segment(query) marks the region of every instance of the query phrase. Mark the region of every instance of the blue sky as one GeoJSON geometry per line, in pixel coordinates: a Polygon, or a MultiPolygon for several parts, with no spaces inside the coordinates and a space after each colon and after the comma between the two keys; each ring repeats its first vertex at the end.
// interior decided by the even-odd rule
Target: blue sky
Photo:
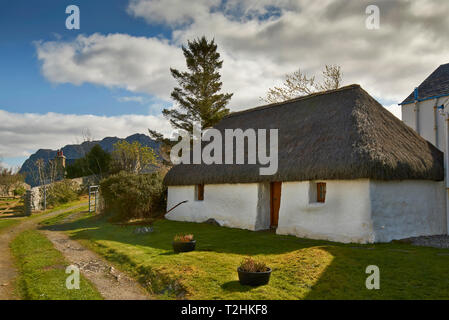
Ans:
{"type": "Polygon", "coordinates": [[[380,13],[380,28],[373,30],[366,28],[366,8],[372,1],[325,0],[321,1],[307,0],[134,0],[32,1],[17,0],[3,2],[0,9],[0,156],[8,166],[19,165],[31,154],[41,148],[57,148],[82,141],[84,132],[89,131],[95,140],[109,136],[125,137],[135,133],[146,133],[149,127],[170,134],[170,126],[160,113],[163,108],[172,106],[170,93],[175,84],[169,72],[170,67],[185,68],[181,47],[190,39],[202,36],[215,39],[224,62],[222,71],[223,91],[235,93],[228,107],[235,111],[259,105],[268,88],[281,83],[285,75],[300,68],[305,73],[319,77],[325,64],[339,64],[343,71],[343,85],[358,83],[389,110],[400,116],[400,110],[395,104],[405,97],[439,65],[448,62],[449,35],[441,30],[449,30],[449,3],[436,0],[376,0],[380,13]],[[65,26],[67,5],[77,5],[80,10],[80,30],[68,30],[65,26]]]}
{"type": "MultiPolygon", "coordinates": [[[[17,0],[4,3],[0,12],[0,37],[1,41],[0,78],[0,86],[2,90],[0,97],[0,105],[2,109],[13,112],[39,112],[78,113],[102,115],[141,114],[148,114],[149,110],[148,106],[138,102],[120,103],[117,98],[130,95],[128,91],[118,88],[107,88],[89,83],[77,86],[72,84],[53,84],[42,76],[40,70],[40,63],[37,58],[35,42],[59,40],[70,41],[80,34],[105,33],[125,33],[137,36],[163,36],[167,34],[167,29],[160,25],[149,25],[142,19],[136,19],[130,16],[126,12],[127,1],[120,0],[104,1],[78,1],[42,0],[33,5],[31,1],[17,0]],[[81,8],[81,30],[68,30],[65,26],[66,17],[65,8],[73,3],[81,8]]],[[[150,102],[154,99],[150,95],[140,94],[150,102]]],[[[160,112],[160,106],[150,111],[156,113],[160,112]]]]}

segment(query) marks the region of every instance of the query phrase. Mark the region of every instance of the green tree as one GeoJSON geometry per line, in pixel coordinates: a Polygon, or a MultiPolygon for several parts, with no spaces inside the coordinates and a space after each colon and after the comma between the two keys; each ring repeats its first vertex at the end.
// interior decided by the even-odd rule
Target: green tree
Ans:
{"type": "Polygon", "coordinates": [[[93,174],[98,174],[102,175],[110,171],[109,170],[110,164],[112,159],[110,154],[102,149],[100,145],[97,144],[92,148],[86,156],[86,158],[88,169],[93,174]]]}
{"type": "MultiPolygon", "coordinates": [[[[218,70],[222,68],[223,61],[220,58],[215,41],[208,41],[204,36],[189,42],[187,47],[182,47],[183,53],[186,59],[187,71],[180,71],[174,68],[170,68],[171,73],[178,83],[179,86],[174,88],[171,95],[178,108],[164,109],[163,114],[170,122],[175,129],[182,129],[188,132],[193,132],[193,122],[199,122],[202,128],[212,127],[230,112],[226,107],[233,94],[231,93],[220,93],[222,87],[221,76],[218,70]]],[[[163,138],[162,134],[149,130],[151,137],[170,145],[170,141],[163,138]]]]}
{"type": "Polygon", "coordinates": [[[110,154],[102,149],[100,145],[97,144],[82,158],[77,159],[72,165],[68,165],[66,170],[68,178],[74,178],[92,175],[98,175],[103,176],[109,172],[112,159],[110,154]]]}
{"type": "Polygon", "coordinates": [[[142,146],[139,142],[135,141],[132,143],[127,142],[125,139],[114,144],[114,149],[112,153],[112,164],[114,172],[125,171],[129,173],[140,173],[144,169],[151,165],[156,165],[158,164],[155,152],[150,147],[142,146]]]}

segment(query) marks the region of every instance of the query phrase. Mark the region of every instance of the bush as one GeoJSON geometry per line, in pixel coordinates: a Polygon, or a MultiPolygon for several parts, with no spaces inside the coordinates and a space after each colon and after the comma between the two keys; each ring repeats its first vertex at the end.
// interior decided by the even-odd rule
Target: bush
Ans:
{"type": "Polygon", "coordinates": [[[51,206],[55,206],[69,202],[77,200],[79,196],[78,191],[78,185],[70,180],[63,180],[58,182],[57,182],[50,185],[47,190],[47,205],[51,206]]]}
{"type": "Polygon", "coordinates": [[[26,190],[27,189],[23,186],[18,186],[20,187],[16,187],[13,192],[14,194],[14,196],[23,196],[25,194],[26,190]]]}
{"type": "Polygon", "coordinates": [[[124,221],[136,218],[148,218],[155,217],[160,210],[165,204],[165,188],[162,181],[163,179],[162,175],[158,173],[148,174],[132,174],[123,171],[119,173],[102,180],[100,184],[100,191],[104,201],[105,209],[112,214],[111,221],[124,221]]]}
{"type": "Polygon", "coordinates": [[[251,258],[247,258],[243,260],[240,265],[240,269],[245,272],[265,272],[269,270],[269,269],[264,262],[257,261],[251,258]]]}

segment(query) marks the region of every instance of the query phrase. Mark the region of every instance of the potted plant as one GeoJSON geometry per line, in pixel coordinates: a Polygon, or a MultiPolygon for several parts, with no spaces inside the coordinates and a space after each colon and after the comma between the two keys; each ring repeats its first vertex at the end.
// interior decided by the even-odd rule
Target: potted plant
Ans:
{"type": "Polygon", "coordinates": [[[194,238],[193,234],[179,234],[181,235],[176,235],[174,238],[173,245],[173,249],[176,253],[193,251],[195,249],[196,241],[194,238]]]}
{"type": "Polygon", "coordinates": [[[237,268],[240,284],[244,285],[257,286],[264,285],[268,284],[272,270],[272,269],[267,266],[264,262],[257,261],[251,258],[245,258],[241,263],[239,267],[237,268]]]}

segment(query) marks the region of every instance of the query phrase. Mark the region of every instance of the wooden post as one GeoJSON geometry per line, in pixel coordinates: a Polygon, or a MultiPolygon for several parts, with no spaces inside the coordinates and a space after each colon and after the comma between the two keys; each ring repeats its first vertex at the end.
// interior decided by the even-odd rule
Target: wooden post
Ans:
{"type": "Polygon", "coordinates": [[[32,210],[32,195],[31,190],[27,190],[24,199],[24,215],[29,216],[31,216],[32,210]]]}

